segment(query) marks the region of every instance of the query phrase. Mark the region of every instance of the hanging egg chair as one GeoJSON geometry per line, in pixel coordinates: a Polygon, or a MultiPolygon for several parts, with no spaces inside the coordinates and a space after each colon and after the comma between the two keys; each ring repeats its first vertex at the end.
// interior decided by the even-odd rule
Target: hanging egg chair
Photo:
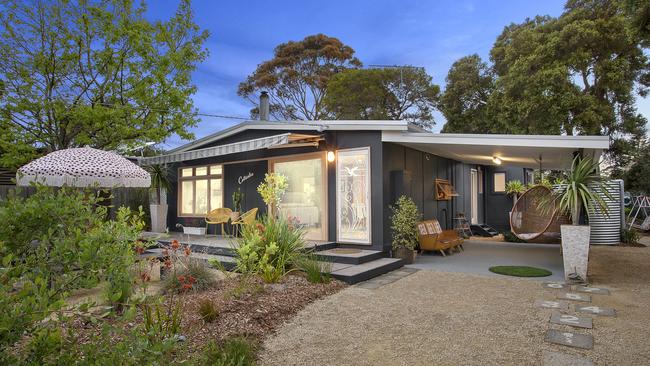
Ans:
{"type": "Polygon", "coordinates": [[[560,241],[560,225],[571,223],[566,216],[558,213],[554,200],[550,199],[553,193],[551,189],[545,186],[538,185],[529,189],[518,198],[510,213],[510,222],[511,232],[518,238],[527,242],[552,243],[560,241]]]}

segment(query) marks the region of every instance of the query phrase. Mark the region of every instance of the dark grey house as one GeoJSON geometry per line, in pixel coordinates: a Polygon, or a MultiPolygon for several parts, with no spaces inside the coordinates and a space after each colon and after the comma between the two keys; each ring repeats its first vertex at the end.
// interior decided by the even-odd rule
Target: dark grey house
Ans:
{"type": "Polygon", "coordinates": [[[244,193],[243,211],[256,207],[263,213],[266,209],[256,189],[268,171],[280,172],[288,177],[289,187],[283,198],[281,209],[283,214],[296,217],[305,228],[309,239],[327,241],[385,251],[390,247],[390,206],[402,193],[412,197],[426,218],[438,218],[443,228],[453,228],[453,217],[462,212],[473,223],[485,223],[501,230],[508,229],[508,213],[513,201],[504,193],[506,181],[517,179],[528,184],[534,169],[564,169],[569,167],[574,154],[579,153],[597,158],[609,147],[609,138],[605,136],[539,136],[438,134],[425,131],[404,121],[340,121],[286,122],[247,121],[192,142],[161,156],[142,159],[141,164],[166,163],[172,165],[175,176],[172,192],[168,193],[168,227],[173,230],[178,222],[185,226],[204,226],[204,217],[208,211],[221,207],[233,207],[232,194],[238,189],[244,193]]]}

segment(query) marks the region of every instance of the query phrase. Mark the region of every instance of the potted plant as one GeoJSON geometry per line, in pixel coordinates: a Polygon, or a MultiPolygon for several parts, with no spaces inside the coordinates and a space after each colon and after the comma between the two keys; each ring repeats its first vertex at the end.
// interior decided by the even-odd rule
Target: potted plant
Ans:
{"type": "Polygon", "coordinates": [[[235,221],[238,219],[242,211],[242,202],[244,198],[244,194],[239,187],[237,190],[233,192],[232,197],[233,204],[234,208],[232,215],[232,220],[235,221]]]}
{"type": "Polygon", "coordinates": [[[561,225],[561,235],[565,280],[579,281],[583,282],[587,280],[587,272],[590,237],[590,225],[580,225],[580,220],[584,209],[588,214],[598,210],[607,215],[608,208],[604,200],[593,188],[609,196],[608,191],[604,185],[598,169],[598,163],[589,158],[582,158],[578,156],[573,160],[571,169],[562,185],[557,186],[554,193],[556,205],[558,212],[566,214],[571,218],[572,225],[561,225]]]}
{"type": "Polygon", "coordinates": [[[414,201],[409,197],[402,195],[398,200],[395,206],[391,206],[392,215],[391,219],[392,241],[393,257],[400,258],[407,264],[413,263],[415,256],[415,249],[418,243],[418,239],[417,222],[421,220],[421,215],[414,201]]]}
{"type": "Polygon", "coordinates": [[[167,216],[168,206],[166,202],[166,196],[164,191],[169,191],[171,188],[171,184],[169,178],[169,170],[167,165],[150,165],[147,169],[151,176],[151,188],[153,195],[151,195],[150,211],[151,223],[151,230],[154,232],[165,232],[167,229],[167,216]]]}

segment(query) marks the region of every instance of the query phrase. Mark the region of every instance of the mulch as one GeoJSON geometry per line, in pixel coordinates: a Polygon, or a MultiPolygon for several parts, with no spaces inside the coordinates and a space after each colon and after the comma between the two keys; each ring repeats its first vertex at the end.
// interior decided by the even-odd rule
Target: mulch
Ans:
{"type": "Polygon", "coordinates": [[[238,276],[220,281],[212,288],[201,292],[182,294],[180,300],[183,307],[182,333],[186,336],[189,354],[199,351],[210,340],[220,341],[233,336],[242,336],[262,341],[307,305],[321,298],[337,292],[347,286],[343,283],[335,280],[325,284],[312,284],[300,273],[286,275],[278,284],[265,284],[258,276],[238,276]],[[213,322],[205,322],[198,311],[202,301],[212,301],[220,312],[218,316],[213,322]]]}

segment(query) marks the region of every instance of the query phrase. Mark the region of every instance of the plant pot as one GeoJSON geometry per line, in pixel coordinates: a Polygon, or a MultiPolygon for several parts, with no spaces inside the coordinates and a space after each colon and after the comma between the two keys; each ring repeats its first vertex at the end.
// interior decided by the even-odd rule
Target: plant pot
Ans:
{"type": "Polygon", "coordinates": [[[167,231],[167,220],[168,204],[150,204],[151,231],[154,232],[162,233],[167,231]]]}
{"type": "Polygon", "coordinates": [[[206,228],[204,227],[196,227],[184,226],[183,229],[184,234],[191,235],[198,235],[205,236],[206,234],[206,228]]]}
{"type": "Polygon", "coordinates": [[[587,281],[588,260],[590,236],[590,227],[587,225],[561,225],[561,234],[563,261],[564,265],[565,280],[570,281],[570,275],[574,273],[578,275],[583,281],[587,281]]]}
{"type": "Polygon", "coordinates": [[[416,252],[414,250],[403,247],[401,247],[393,249],[393,257],[395,258],[399,258],[403,260],[405,264],[412,264],[414,261],[416,252]]]}

